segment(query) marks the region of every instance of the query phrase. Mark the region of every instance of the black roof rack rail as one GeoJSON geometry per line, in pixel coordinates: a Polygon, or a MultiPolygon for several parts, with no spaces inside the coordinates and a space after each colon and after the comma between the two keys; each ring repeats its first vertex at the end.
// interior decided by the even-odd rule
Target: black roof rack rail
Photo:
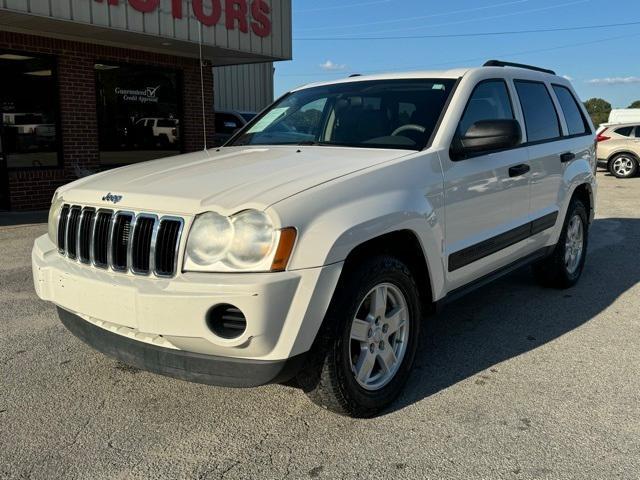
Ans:
{"type": "Polygon", "coordinates": [[[497,60],[489,60],[482,66],[489,67],[513,67],[527,69],[540,72],[556,75],[556,72],[552,70],[534,66],[523,64],[503,61],[497,60]]]}

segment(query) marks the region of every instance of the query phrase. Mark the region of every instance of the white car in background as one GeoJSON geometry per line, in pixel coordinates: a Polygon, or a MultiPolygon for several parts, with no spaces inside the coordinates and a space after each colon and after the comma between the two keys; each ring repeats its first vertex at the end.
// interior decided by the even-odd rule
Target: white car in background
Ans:
{"type": "Polygon", "coordinates": [[[179,120],[170,118],[143,118],[138,120],[134,125],[138,128],[143,128],[150,133],[155,141],[160,145],[168,146],[173,145],[179,140],[179,120]]]}
{"type": "Polygon", "coordinates": [[[48,234],[36,239],[32,257],[35,288],[40,298],[56,303],[61,320],[69,330],[96,349],[132,365],[185,380],[244,388],[295,379],[313,401],[338,413],[360,417],[377,414],[397,397],[411,372],[424,316],[476,287],[524,265],[531,265],[541,284],[564,289],[575,284],[582,273],[596,197],[594,132],[589,118],[568,81],[545,69],[494,61],[481,68],[366,76],[312,85],[292,91],[244,127],[225,147],[138,164],[80,179],[59,189],[53,198],[48,234]]]}

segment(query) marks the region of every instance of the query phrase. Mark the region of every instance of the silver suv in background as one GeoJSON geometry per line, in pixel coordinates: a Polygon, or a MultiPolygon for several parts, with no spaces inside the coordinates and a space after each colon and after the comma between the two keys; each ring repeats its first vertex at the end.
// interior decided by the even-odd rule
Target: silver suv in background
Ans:
{"type": "Polygon", "coordinates": [[[220,146],[227,142],[236,132],[256,116],[255,112],[220,111],[219,111],[215,111],[215,123],[214,146],[220,146]]]}

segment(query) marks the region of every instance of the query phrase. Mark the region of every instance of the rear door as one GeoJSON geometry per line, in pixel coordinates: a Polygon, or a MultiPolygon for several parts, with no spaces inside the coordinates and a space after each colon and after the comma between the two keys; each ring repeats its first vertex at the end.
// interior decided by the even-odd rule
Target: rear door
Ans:
{"type": "MultiPolygon", "coordinates": [[[[524,254],[527,242],[522,242],[528,232],[529,192],[528,156],[526,147],[517,147],[509,150],[483,154],[463,159],[452,159],[449,154],[444,160],[446,245],[448,289],[455,289],[514,261],[524,254]]],[[[501,79],[482,80],[472,92],[458,126],[456,135],[462,135],[473,123],[483,120],[516,119],[511,92],[505,80],[501,79]]]]}
{"type": "Polygon", "coordinates": [[[534,226],[532,233],[537,234],[554,226],[557,220],[562,199],[560,195],[562,191],[563,173],[566,166],[563,159],[562,154],[570,155],[573,150],[572,142],[563,142],[562,124],[549,85],[542,81],[522,80],[515,79],[514,83],[518,96],[525,124],[526,136],[531,168],[531,185],[530,216],[534,226]]]}

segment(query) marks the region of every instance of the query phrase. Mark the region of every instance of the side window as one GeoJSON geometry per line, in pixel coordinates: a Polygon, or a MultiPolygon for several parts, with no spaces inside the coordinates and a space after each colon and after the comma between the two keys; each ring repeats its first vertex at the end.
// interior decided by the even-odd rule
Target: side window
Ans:
{"type": "Polygon", "coordinates": [[[540,82],[524,81],[514,81],[517,90],[523,112],[527,134],[528,142],[535,142],[553,139],[560,137],[560,127],[557,113],[549,92],[545,84],[540,82]]]}
{"type": "Polygon", "coordinates": [[[625,127],[619,128],[613,131],[617,134],[626,137],[631,137],[634,127],[632,126],[628,126],[630,127],[625,127]]]}
{"type": "Polygon", "coordinates": [[[241,126],[241,123],[234,115],[222,113],[215,113],[215,129],[217,133],[224,134],[232,134],[235,130],[241,126]]]}
{"type": "Polygon", "coordinates": [[[495,120],[514,119],[510,98],[506,83],[502,80],[490,80],[479,83],[475,88],[470,98],[458,127],[458,135],[464,135],[471,125],[479,121],[488,120],[495,120]]]}
{"type": "Polygon", "coordinates": [[[590,129],[586,120],[575,99],[575,98],[569,89],[565,87],[557,85],[553,85],[553,88],[562,110],[567,124],[569,135],[580,135],[590,133],[590,129]]]}

